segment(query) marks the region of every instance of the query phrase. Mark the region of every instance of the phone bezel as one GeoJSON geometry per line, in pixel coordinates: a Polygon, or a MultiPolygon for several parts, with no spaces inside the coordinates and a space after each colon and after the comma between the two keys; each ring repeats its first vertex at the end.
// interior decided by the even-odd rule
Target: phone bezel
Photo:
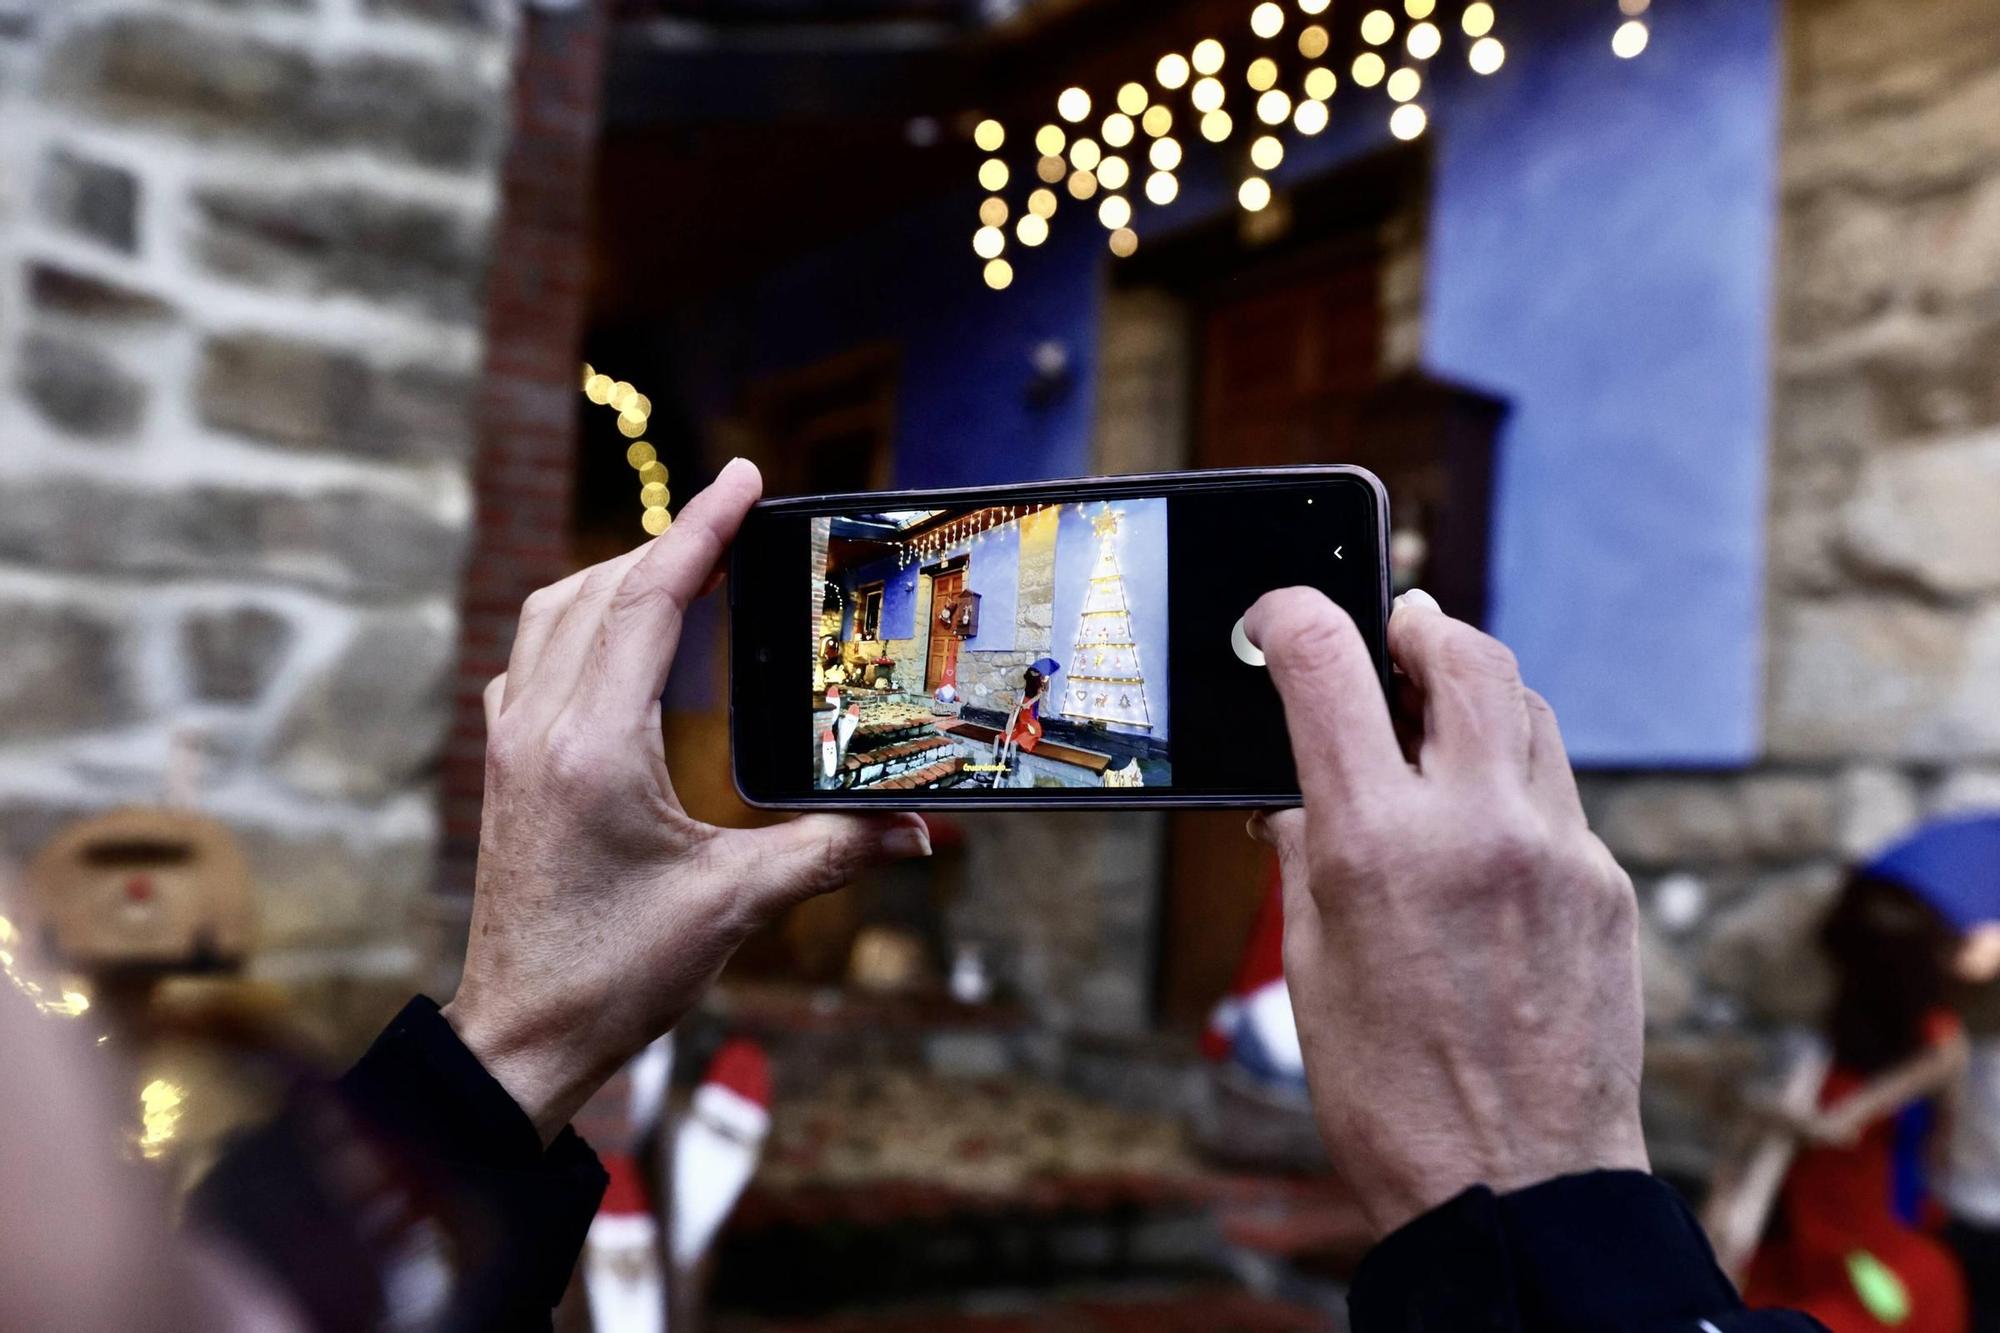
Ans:
{"type": "MultiPolygon", "coordinates": [[[[961,505],[1149,497],[1346,478],[1365,486],[1373,497],[1375,555],[1381,623],[1371,642],[1384,645],[1390,605],[1388,542],[1390,516],[1387,491],[1375,473],[1356,465],[1306,465],[1300,466],[1125,475],[946,489],[840,493],[762,501],[755,510],[776,515],[816,516],[844,509],[943,509],[961,505]]],[[[973,798],[890,795],[809,795],[796,798],[763,799],[753,795],[744,783],[742,728],[738,710],[738,654],[744,644],[738,612],[743,544],[737,543],[730,557],[728,694],[731,780],[739,797],[753,809],[792,812],[1007,811],[1042,810],[1283,809],[1301,804],[1300,793],[1272,796],[1177,794],[1163,788],[1111,795],[1036,795],[1033,789],[973,798]]],[[[1387,698],[1389,667],[1385,650],[1378,652],[1376,667],[1387,698]]],[[[752,642],[777,643],[760,635],[752,642]]]]}

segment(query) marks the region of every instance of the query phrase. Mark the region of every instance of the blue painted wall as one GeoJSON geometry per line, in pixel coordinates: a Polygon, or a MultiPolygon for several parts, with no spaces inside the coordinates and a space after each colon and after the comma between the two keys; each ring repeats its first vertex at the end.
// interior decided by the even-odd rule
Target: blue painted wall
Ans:
{"type": "MultiPolygon", "coordinates": [[[[1558,706],[1576,759],[1590,765],[1732,765],[1755,758],[1760,736],[1762,553],[1779,103],[1778,0],[1681,0],[1654,10],[1652,47],[1636,62],[1613,58],[1607,42],[1618,17],[1610,0],[1544,0],[1500,7],[1509,60],[1491,79],[1469,74],[1456,35],[1433,67],[1431,148],[1434,158],[1424,358],[1434,371],[1506,394],[1516,409],[1501,449],[1492,616],[1532,682],[1558,706]]],[[[1005,294],[985,291],[968,248],[978,196],[963,195],[837,247],[703,313],[676,364],[697,400],[719,410],[743,378],[883,337],[904,347],[896,476],[899,485],[943,485],[1077,474],[1088,470],[1103,236],[1069,205],[1042,251],[1016,253],[1018,282],[1005,294]],[[1038,408],[1025,396],[1030,350],[1045,338],[1068,345],[1076,374],[1069,392],[1038,408]]],[[[1280,187],[1326,171],[1386,143],[1386,101],[1347,86],[1334,101],[1335,127],[1313,141],[1291,136],[1280,187]]],[[[1214,154],[1194,151],[1175,207],[1142,210],[1142,235],[1156,240],[1232,206],[1233,188],[1214,154]]]]}
{"type": "MultiPolygon", "coordinates": [[[[1168,598],[1168,512],[1164,500],[1128,500],[1117,502],[1125,514],[1117,539],[1117,554],[1142,672],[1147,682],[1147,700],[1153,725],[1149,735],[1162,742],[1169,738],[1171,721],[1167,651],[1169,627],[1168,598]]],[[[1082,512],[1074,504],[1061,510],[1056,541],[1056,587],[1053,612],[1054,657],[1065,666],[1053,704],[1058,709],[1066,696],[1069,675],[1076,669],[1075,648],[1084,604],[1098,557],[1099,541],[1093,523],[1098,506],[1082,512]]]]}
{"type": "Polygon", "coordinates": [[[1010,651],[1015,647],[1020,579],[1020,532],[1018,523],[1007,523],[980,535],[971,546],[966,589],[981,596],[979,633],[964,643],[969,651],[1010,651]]]}

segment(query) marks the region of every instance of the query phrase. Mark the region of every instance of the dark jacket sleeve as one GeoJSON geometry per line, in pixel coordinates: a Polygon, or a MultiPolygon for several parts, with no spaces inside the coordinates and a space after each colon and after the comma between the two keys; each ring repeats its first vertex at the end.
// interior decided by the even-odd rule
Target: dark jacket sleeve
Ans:
{"type": "Polygon", "coordinates": [[[1364,1260],[1349,1297],[1353,1333],[1718,1333],[1825,1333],[1820,1323],[1797,1313],[1748,1311],[1718,1264],[1698,1224],[1672,1189],[1642,1172],[1600,1172],[1559,1179],[1502,1197],[1481,1186],[1467,1191],[1386,1238],[1364,1260]]]}
{"type": "Polygon", "coordinates": [[[378,1322],[390,1289],[426,1291],[444,1291],[428,1322],[443,1328],[545,1329],[572,1273],[608,1180],[594,1153],[569,1129],[545,1150],[531,1121],[458,1039],[433,1002],[419,997],[407,1006],[352,1069],[330,1088],[303,1090],[278,1120],[236,1141],[189,1198],[188,1223],[229,1243],[271,1274],[319,1328],[355,1328],[378,1322]]]}

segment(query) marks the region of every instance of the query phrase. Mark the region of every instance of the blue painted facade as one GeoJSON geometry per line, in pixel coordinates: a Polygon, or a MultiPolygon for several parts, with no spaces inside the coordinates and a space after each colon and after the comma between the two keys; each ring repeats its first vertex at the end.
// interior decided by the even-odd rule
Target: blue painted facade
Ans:
{"type": "MultiPolygon", "coordinates": [[[[1454,34],[1426,92],[1433,158],[1424,355],[1430,370],[1505,395],[1515,408],[1502,445],[1492,566],[1494,628],[1517,650],[1528,678],[1558,706],[1577,761],[1598,766],[1734,766],[1759,750],[1765,473],[1780,81],[1777,0],[1679,0],[1654,12],[1652,47],[1637,61],[1616,60],[1607,43],[1618,16],[1610,0],[1543,0],[1500,7],[1509,60],[1491,79],[1470,74],[1454,34]]],[[[1070,203],[1042,250],[1016,252],[1017,284],[1004,294],[984,290],[969,245],[978,196],[966,194],[849,241],[687,318],[674,361],[691,401],[724,412],[742,381],[874,340],[895,340],[903,354],[895,473],[898,486],[939,486],[1071,475],[1088,472],[1100,293],[1107,262],[1102,231],[1070,203]],[[1074,381],[1039,406],[1028,394],[1031,349],[1049,339],[1069,348],[1074,381]]],[[[1384,145],[1387,101],[1347,86],[1333,101],[1335,127],[1313,141],[1289,135],[1282,189],[1384,145]]],[[[1169,210],[1141,209],[1142,236],[1157,239],[1232,207],[1233,189],[1213,154],[1192,151],[1181,200],[1169,210]]]]}

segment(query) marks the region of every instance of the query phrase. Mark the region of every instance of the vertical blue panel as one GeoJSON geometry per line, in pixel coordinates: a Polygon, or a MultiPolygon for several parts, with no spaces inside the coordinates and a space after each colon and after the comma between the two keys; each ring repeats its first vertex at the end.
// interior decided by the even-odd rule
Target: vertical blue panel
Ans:
{"type": "Polygon", "coordinates": [[[965,644],[969,651],[1009,651],[1015,647],[1020,575],[1020,531],[1017,523],[1008,523],[983,534],[972,546],[966,590],[981,595],[980,632],[965,644]]]}

